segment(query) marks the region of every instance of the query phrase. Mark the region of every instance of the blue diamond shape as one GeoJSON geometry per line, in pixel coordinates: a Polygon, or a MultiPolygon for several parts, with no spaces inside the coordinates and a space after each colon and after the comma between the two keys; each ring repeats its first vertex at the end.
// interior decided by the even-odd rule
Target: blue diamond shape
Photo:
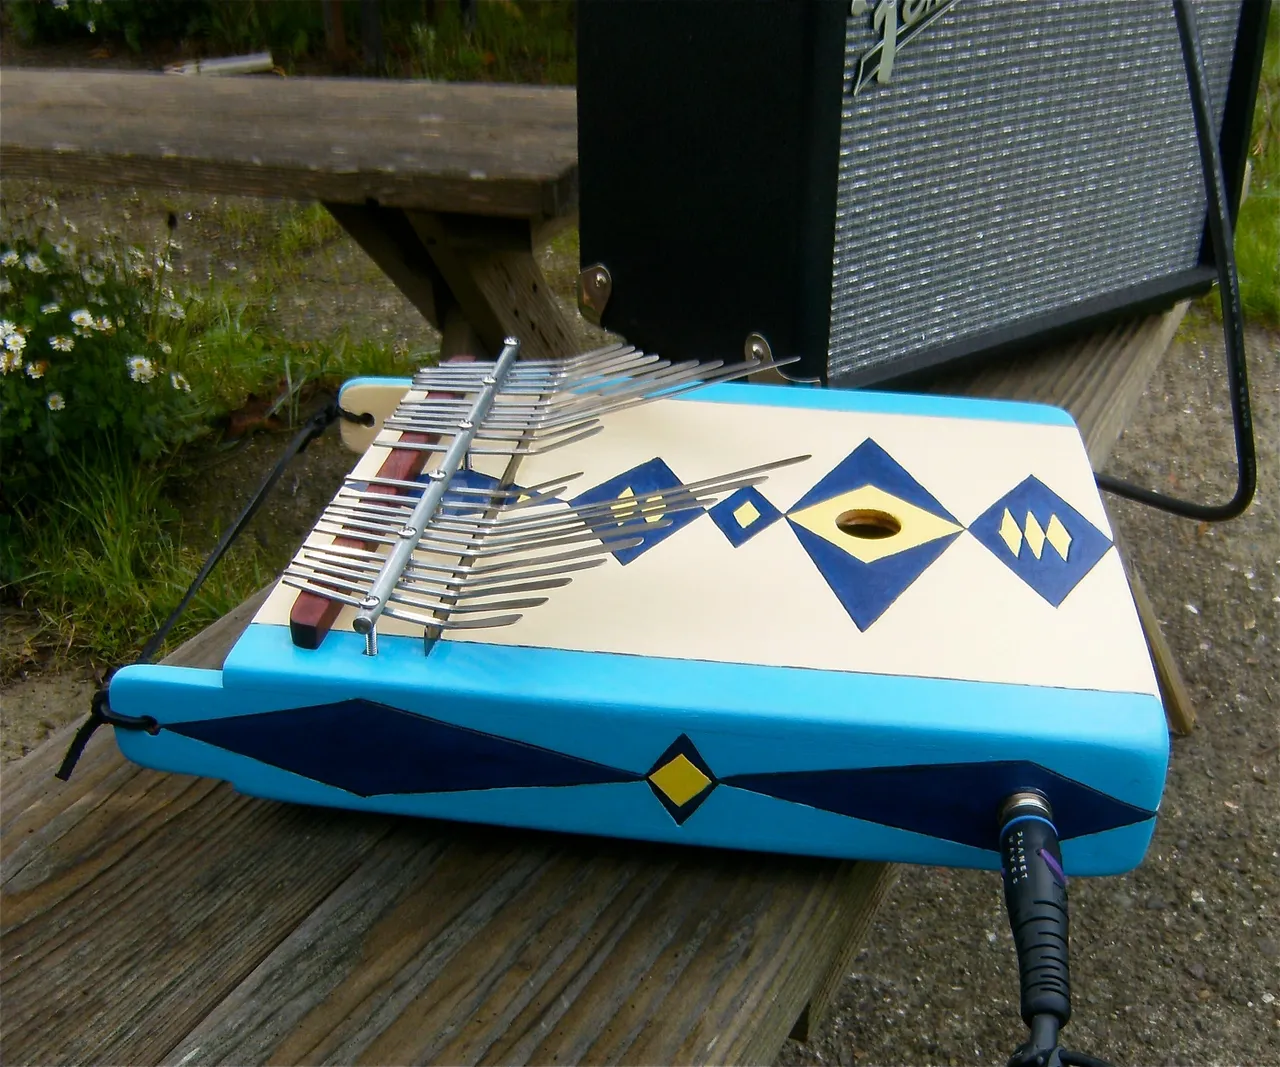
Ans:
{"type": "Polygon", "coordinates": [[[1111,541],[1088,520],[1034,476],[1030,476],[985,511],[968,529],[977,539],[1048,602],[1057,608],[1110,548],[1111,541]],[[1071,538],[1065,559],[1046,541],[1037,559],[1026,539],[1026,516],[1029,512],[1044,530],[1055,516],[1071,538]],[[1000,534],[1007,509],[1021,536],[1017,555],[1000,534]]]}
{"type": "Polygon", "coordinates": [[[710,509],[708,514],[735,549],[781,518],[781,513],[752,485],[740,489],[710,509]],[[755,509],[758,515],[744,526],[735,514],[744,504],[751,504],[755,509]]]}
{"type": "MultiPolygon", "coordinates": [[[[568,502],[572,506],[596,503],[614,499],[629,489],[637,498],[657,492],[674,488],[683,484],[665,462],[656,457],[586,491],[568,502]]],[[[614,551],[613,555],[623,566],[649,550],[704,513],[705,509],[698,507],[663,515],[671,525],[643,533],[641,543],[631,548],[614,551]]],[[[598,534],[620,528],[624,522],[598,519],[589,524],[598,534]]],[[[633,521],[627,527],[632,529],[639,525],[633,521]]]]}
{"type": "MultiPolygon", "coordinates": [[[[865,631],[960,534],[960,530],[866,564],[789,518],[790,527],[858,629],[865,631]]],[[[790,510],[790,514],[869,484],[959,526],[958,522],[927,490],[875,442],[868,438],[825,476],[790,510]]]]}

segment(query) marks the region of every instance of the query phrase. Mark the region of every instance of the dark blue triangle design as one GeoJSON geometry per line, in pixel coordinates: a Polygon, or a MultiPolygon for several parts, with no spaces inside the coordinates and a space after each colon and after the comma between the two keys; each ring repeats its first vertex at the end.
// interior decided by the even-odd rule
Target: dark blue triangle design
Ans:
{"type": "Polygon", "coordinates": [[[789,518],[789,525],[835,595],[860,631],[866,631],[897,598],[961,534],[961,530],[868,564],[859,560],[789,518]]]}
{"type": "Polygon", "coordinates": [[[330,704],[172,724],[167,729],[360,796],[527,787],[551,787],[638,781],[645,776],[503,737],[464,728],[363,699],[350,699],[330,704]]]}
{"type": "Polygon", "coordinates": [[[1157,814],[1122,801],[1027,760],[733,775],[720,779],[722,784],[850,817],[993,851],[998,849],[996,818],[1002,800],[1018,791],[1035,790],[1047,796],[1054,810],[1056,827],[1062,839],[1080,837],[1148,820],[1157,814]]]}
{"type": "Polygon", "coordinates": [[[870,484],[960,526],[963,525],[943,507],[941,503],[880,446],[868,437],[800,499],[788,512],[792,513],[865,485],[870,484]]]}

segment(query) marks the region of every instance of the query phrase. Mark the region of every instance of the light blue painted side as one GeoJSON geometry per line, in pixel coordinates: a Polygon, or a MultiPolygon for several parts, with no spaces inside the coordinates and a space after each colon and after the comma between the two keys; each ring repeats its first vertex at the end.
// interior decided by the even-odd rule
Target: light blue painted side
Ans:
{"type": "MultiPolygon", "coordinates": [[[[119,730],[115,734],[125,756],[141,765],[226,779],[243,793],[282,801],[355,810],[710,847],[726,847],[773,852],[997,869],[999,854],[794,804],[727,786],[718,786],[692,817],[679,827],[667,814],[644,782],[534,789],[499,789],[440,794],[360,797],[165,730],[157,735],[119,730]]],[[[1153,821],[1068,841],[1063,844],[1064,866],[1070,875],[1104,875],[1130,870],[1142,856],[1154,825],[1153,821]]]]}
{"type": "MultiPolygon", "coordinates": [[[[688,733],[718,775],[775,771],[1007,759],[1032,760],[1132,804],[1154,811],[1162,790],[1168,754],[1167,729],[1160,701],[1148,695],[799,669],[444,641],[425,658],[419,639],[380,637],[378,657],[362,656],[363,639],[352,633],[331,633],[317,652],[294,648],[284,627],[251,625],[226,661],[226,685],[238,693],[266,689],[285,708],[358,696],[597,761],[644,773],[679,733],[688,733]]],[[[183,708],[181,719],[198,718],[183,708]]]]}
{"type": "MultiPolygon", "coordinates": [[[[874,414],[893,414],[1049,425],[1075,426],[1072,416],[1060,408],[1027,402],[889,392],[811,388],[784,385],[731,382],[711,385],[680,395],[679,400],[810,409],[862,412],[874,414]]],[[[345,382],[340,390],[339,401],[347,388],[357,385],[393,385],[409,390],[413,380],[405,378],[358,377],[345,382]]]]}
{"type": "Polygon", "coordinates": [[[709,385],[681,396],[680,400],[860,412],[875,414],[891,414],[1063,426],[1075,426],[1074,420],[1065,410],[1047,405],[1024,402],[903,393],[799,387],[784,385],[731,382],[709,385]]]}
{"type": "MultiPolygon", "coordinates": [[[[163,723],[254,713],[358,697],[644,774],[678,735],[685,732],[718,776],[755,772],[1028,759],[1147,810],[1158,806],[1167,755],[1167,736],[1159,701],[1145,696],[725,664],[443,642],[426,658],[416,639],[382,637],[377,659],[362,656],[358,635],[333,632],[317,652],[295,649],[285,628],[253,624],[229,656],[225,672],[154,666],[126,667],[111,682],[112,707],[127,714],[153,714],[163,723]]],[[[153,767],[229,778],[246,792],[302,802],[680,842],[962,865],[989,865],[990,857],[978,850],[721,786],[682,828],[675,824],[644,786],[603,786],[363,799],[165,731],[156,736],[121,731],[118,736],[128,756],[153,767]]],[[[1140,861],[1148,836],[1128,828],[1102,834],[1088,847],[1072,845],[1074,873],[1099,873],[1127,869],[1140,861]]]]}

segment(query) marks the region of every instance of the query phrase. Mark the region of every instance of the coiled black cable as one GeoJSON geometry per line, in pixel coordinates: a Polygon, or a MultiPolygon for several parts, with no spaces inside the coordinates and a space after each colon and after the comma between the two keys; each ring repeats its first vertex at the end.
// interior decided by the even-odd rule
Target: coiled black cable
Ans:
{"type": "Polygon", "coordinates": [[[1209,505],[1183,500],[1101,473],[1095,475],[1098,486],[1103,490],[1183,517],[1209,522],[1229,520],[1243,514],[1254,497],[1257,481],[1256,458],[1246,367],[1242,311],[1234,252],[1233,229],[1226,203],[1226,187],[1214,125],[1198,27],[1189,0],[1173,0],[1188,83],[1208,204],[1207,221],[1218,274],[1233,428],[1237,461],[1237,486],[1233,497],[1223,505],[1209,505]]]}

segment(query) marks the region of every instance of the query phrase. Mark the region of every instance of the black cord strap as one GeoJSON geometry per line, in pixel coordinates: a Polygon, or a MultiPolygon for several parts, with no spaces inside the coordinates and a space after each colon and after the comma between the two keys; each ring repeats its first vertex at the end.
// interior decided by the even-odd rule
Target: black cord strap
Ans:
{"type": "MultiPolygon", "coordinates": [[[[214,568],[257,512],[292,460],[338,418],[364,423],[364,417],[344,410],[335,400],[313,415],[292,439],[280,458],[207,558],[179,603],[144,646],[134,663],[150,663],[166,638],[214,568]]],[[[154,734],[160,729],[157,721],[149,716],[136,717],[119,714],[110,709],[108,695],[110,678],[115,672],[114,668],[93,696],[90,714],[74,737],[55,776],[64,781],[69,780],[76,764],[97,728],[105,723],[120,728],[145,730],[154,734]]]]}
{"type": "Polygon", "coordinates": [[[1210,92],[1204,72],[1203,54],[1194,11],[1186,0],[1175,0],[1174,4],[1189,87],[1208,204],[1207,221],[1217,267],[1226,353],[1228,379],[1238,471],[1236,492],[1226,504],[1208,505],[1181,500],[1102,473],[1095,476],[1100,489],[1183,517],[1206,521],[1222,521],[1237,517],[1247,509],[1255,493],[1257,480],[1255,447],[1246,368],[1242,310],[1233,247],[1232,225],[1226,204],[1225,181],[1214,127],[1210,92]]]}

